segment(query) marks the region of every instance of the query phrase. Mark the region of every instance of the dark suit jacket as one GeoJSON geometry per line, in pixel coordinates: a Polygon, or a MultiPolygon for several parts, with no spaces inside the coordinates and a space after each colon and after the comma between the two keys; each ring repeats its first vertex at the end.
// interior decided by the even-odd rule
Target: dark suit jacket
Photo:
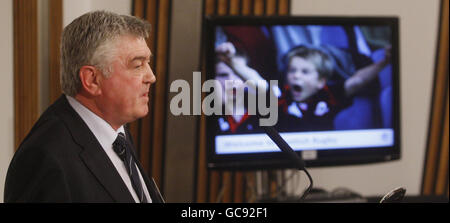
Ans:
{"type": "MultiPolygon", "coordinates": [[[[129,202],[134,202],[133,198],[125,184],[104,150],[88,127],[68,102],[63,94],[59,99],[44,112],[21,144],[14,156],[9,167],[6,179],[4,197],[4,202],[129,202]]],[[[148,178],[138,161],[137,165],[144,179],[153,202],[162,202],[154,182],[148,178]]],[[[131,138],[127,130],[127,138],[131,138]]]]}

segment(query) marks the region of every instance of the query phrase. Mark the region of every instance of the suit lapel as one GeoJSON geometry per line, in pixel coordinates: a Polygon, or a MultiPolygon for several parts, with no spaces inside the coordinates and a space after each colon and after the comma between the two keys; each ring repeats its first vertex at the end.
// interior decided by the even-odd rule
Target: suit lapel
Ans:
{"type": "Polygon", "coordinates": [[[94,149],[86,149],[79,155],[85,164],[91,171],[95,175],[97,179],[116,202],[133,203],[135,202],[127,187],[111,162],[103,150],[103,154],[94,150],[103,149],[101,148],[94,149]]]}
{"type": "Polygon", "coordinates": [[[58,99],[56,112],[65,123],[71,134],[75,142],[84,148],[80,154],[80,157],[87,167],[116,202],[135,202],[132,196],[116,169],[96,138],[75,110],[71,107],[64,94],[58,99]]]}

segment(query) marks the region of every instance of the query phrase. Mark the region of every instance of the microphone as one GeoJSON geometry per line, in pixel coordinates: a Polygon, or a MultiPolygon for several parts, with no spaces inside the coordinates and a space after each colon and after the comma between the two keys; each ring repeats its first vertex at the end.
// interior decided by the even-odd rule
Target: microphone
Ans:
{"type": "Polygon", "coordinates": [[[406,193],[406,189],[402,187],[399,187],[392,190],[385,195],[383,197],[380,201],[379,203],[401,203],[406,193]]]}
{"type": "Polygon", "coordinates": [[[279,148],[281,150],[291,159],[295,167],[305,172],[310,182],[310,184],[306,190],[304,192],[300,198],[300,200],[304,200],[307,195],[311,190],[313,186],[313,181],[311,176],[307,170],[306,170],[304,162],[299,156],[288,144],[281,136],[276,129],[272,126],[260,126],[265,132],[279,148]]]}
{"type": "Polygon", "coordinates": [[[265,132],[279,148],[281,150],[286,153],[293,162],[293,163],[297,169],[301,170],[305,170],[305,166],[304,162],[299,156],[287,143],[280,135],[277,131],[273,126],[261,126],[261,128],[263,128],[265,132]]]}
{"type": "Polygon", "coordinates": [[[154,192],[156,192],[157,197],[159,200],[158,202],[162,203],[166,203],[161,193],[160,192],[159,188],[158,188],[156,183],[154,179],[152,178],[151,177],[151,182],[149,182],[153,185],[151,186],[154,187],[154,192]]]}

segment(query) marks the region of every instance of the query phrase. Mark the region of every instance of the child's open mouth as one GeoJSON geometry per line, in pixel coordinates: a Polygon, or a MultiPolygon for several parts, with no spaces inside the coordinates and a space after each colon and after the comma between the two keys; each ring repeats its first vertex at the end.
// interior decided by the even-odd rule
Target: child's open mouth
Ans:
{"type": "Polygon", "coordinates": [[[292,85],[292,89],[297,92],[299,93],[302,92],[302,87],[299,85],[292,85]]]}

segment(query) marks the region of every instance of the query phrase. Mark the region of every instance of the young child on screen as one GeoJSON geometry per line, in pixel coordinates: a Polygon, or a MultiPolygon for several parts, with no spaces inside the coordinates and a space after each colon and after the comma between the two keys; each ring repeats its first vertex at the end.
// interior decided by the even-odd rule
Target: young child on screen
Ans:
{"type": "MultiPolygon", "coordinates": [[[[222,48],[227,48],[227,45],[222,45],[217,48],[218,56],[216,59],[215,68],[215,79],[220,85],[223,107],[223,111],[224,115],[218,116],[217,121],[219,132],[221,134],[231,134],[253,132],[260,128],[258,126],[257,118],[248,114],[246,99],[246,94],[255,93],[247,91],[248,87],[244,82],[241,77],[237,75],[233,68],[228,63],[228,59],[221,54],[222,48]],[[226,82],[230,80],[229,85],[227,89],[226,82]],[[244,92],[244,95],[240,95],[239,92],[244,92]]],[[[232,57],[235,62],[244,66],[247,66],[248,58],[243,51],[235,52],[233,47],[232,57]]]]}
{"type": "MultiPolygon", "coordinates": [[[[349,78],[340,80],[333,80],[333,84],[329,84],[335,69],[335,65],[332,61],[332,58],[319,47],[298,46],[292,49],[286,54],[287,68],[285,75],[285,84],[281,90],[282,94],[279,97],[279,120],[277,126],[280,131],[297,131],[306,130],[310,131],[319,130],[329,130],[334,129],[333,120],[337,113],[351,103],[351,100],[345,100],[350,97],[361,90],[376,78],[378,73],[389,63],[390,57],[390,49],[387,47],[385,59],[377,63],[372,63],[362,66],[353,73],[349,78]]],[[[252,80],[262,79],[261,75],[255,75],[256,71],[248,67],[236,67],[231,58],[228,64],[245,80],[253,79],[252,80]]],[[[222,47],[222,52],[232,58],[231,52],[233,52],[232,44],[227,43],[226,47],[222,47]]]]}
{"type": "Polygon", "coordinates": [[[279,105],[281,113],[278,126],[280,131],[293,131],[306,130],[310,131],[317,130],[329,130],[333,129],[333,121],[335,116],[339,110],[346,106],[343,102],[347,100],[341,100],[345,95],[345,91],[342,84],[335,84],[332,86],[327,85],[328,80],[331,79],[333,72],[333,64],[329,56],[318,49],[310,48],[304,46],[300,46],[289,51],[286,56],[287,60],[287,70],[285,76],[285,84],[282,95],[279,100],[279,105]]]}

